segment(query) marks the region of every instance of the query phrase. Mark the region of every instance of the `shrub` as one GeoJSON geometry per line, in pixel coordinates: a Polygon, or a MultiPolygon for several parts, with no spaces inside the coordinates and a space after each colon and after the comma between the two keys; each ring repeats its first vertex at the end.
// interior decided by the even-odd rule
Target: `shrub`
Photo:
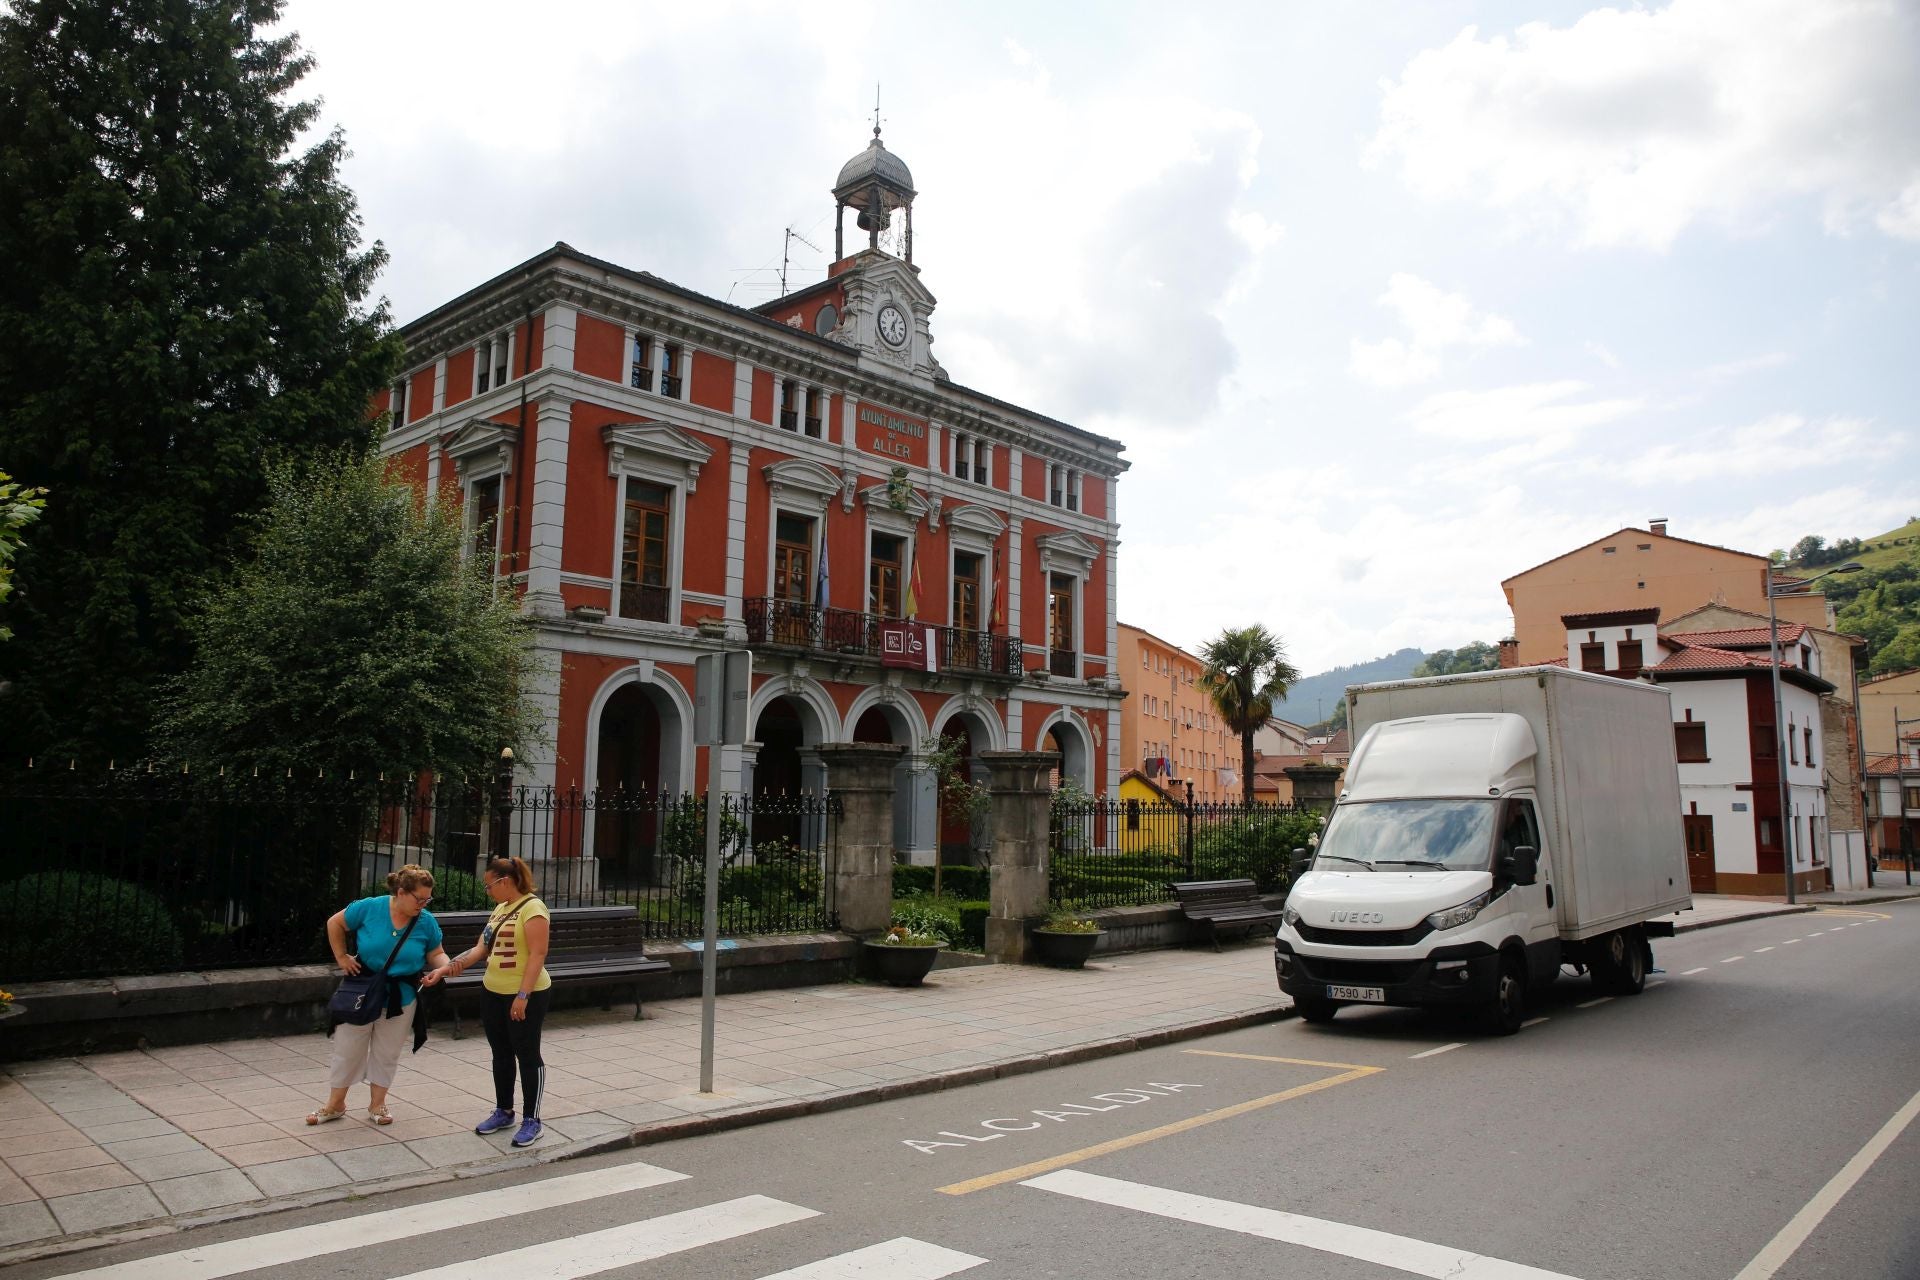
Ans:
{"type": "Polygon", "coordinates": [[[434,888],[431,909],[437,911],[460,911],[490,909],[495,905],[477,876],[454,868],[444,868],[434,870],[434,888]]]}
{"type": "Polygon", "coordinates": [[[957,907],[962,933],[969,947],[984,950],[986,922],[991,912],[990,902],[985,900],[962,901],[957,907]]]}
{"type": "Polygon", "coordinates": [[[184,957],[181,936],[161,899],[139,886],[107,876],[75,872],[42,872],[21,877],[0,887],[0,932],[5,935],[15,977],[30,979],[38,974],[123,973],[164,972],[181,968],[184,957]]]}
{"type": "MultiPolygon", "coordinates": [[[[815,865],[756,865],[728,867],[721,871],[719,896],[723,902],[742,903],[756,910],[784,909],[796,902],[810,903],[818,899],[821,885],[820,873],[815,865]]],[[[688,878],[695,899],[704,903],[704,876],[688,878]]]]}
{"type": "MultiPolygon", "coordinates": [[[[940,869],[942,895],[981,898],[989,893],[989,873],[986,869],[962,865],[943,865],[940,869]]],[[[893,896],[898,899],[932,894],[934,886],[934,867],[896,864],[893,873],[893,896]]]]}
{"type": "Polygon", "coordinates": [[[904,927],[914,935],[931,935],[953,946],[965,938],[957,903],[950,899],[916,898],[896,902],[892,913],[891,922],[895,927],[904,927]]]}

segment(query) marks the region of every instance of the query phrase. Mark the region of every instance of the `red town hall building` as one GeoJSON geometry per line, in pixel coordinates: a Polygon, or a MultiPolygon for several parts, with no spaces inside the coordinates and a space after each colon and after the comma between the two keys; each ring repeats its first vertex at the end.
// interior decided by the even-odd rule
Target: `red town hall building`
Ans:
{"type": "MultiPolygon", "coordinates": [[[[847,255],[842,224],[827,279],[752,310],[557,245],[403,327],[409,369],[379,408],[393,414],[384,452],[436,501],[459,501],[476,544],[519,589],[545,664],[537,691],[551,741],[521,754],[520,781],[566,791],[623,788],[673,793],[704,785],[691,733],[695,657],[726,645],[753,650],[755,673],[743,777],[722,781],[753,793],[821,791],[825,773],[811,747],[827,741],[895,742],[908,748],[896,782],[896,849],[918,863],[968,838],[965,829],[942,831],[926,754],[942,735],[957,735],[968,748],[1058,750],[1064,774],[1094,793],[1115,788],[1121,770],[1115,581],[1121,444],[953,383],[931,353],[934,300],[912,262],[912,177],[876,134],[843,168],[832,192],[841,224],[851,208],[868,243],[847,255]]],[[[549,856],[629,857],[612,824],[549,856]]]]}

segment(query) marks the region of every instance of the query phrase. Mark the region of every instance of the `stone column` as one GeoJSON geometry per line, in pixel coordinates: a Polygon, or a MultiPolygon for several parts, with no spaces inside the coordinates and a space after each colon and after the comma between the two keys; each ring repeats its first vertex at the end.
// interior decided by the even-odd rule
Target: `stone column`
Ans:
{"type": "Polygon", "coordinates": [[[555,395],[541,401],[536,412],[531,520],[528,546],[526,611],[537,617],[559,618],[564,611],[560,579],[564,532],[572,399],[555,395]]]}
{"type": "Polygon", "coordinates": [[[1297,806],[1325,814],[1329,813],[1337,799],[1344,769],[1338,765],[1309,763],[1304,765],[1288,767],[1283,770],[1293,784],[1293,803],[1297,806]]]}
{"type": "Polygon", "coordinates": [[[1017,963],[1027,958],[1029,922],[1045,914],[1048,906],[1048,859],[1050,772],[1060,763],[1058,752],[982,751],[977,756],[989,769],[989,788],[992,798],[990,872],[990,915],[986,923],[986,952],[995,963],[1017,963]]]}
{"type": "Polygon", "coordinates": [[[895,769],[906,749],[898,744],[820,743],[814,750],[825,767],[831,795],[838,796],[843,809],[834,826],[834,891],[841,928],[858,936],[881,933],[891,921],[893,869],[893,805],[895,769]]]}

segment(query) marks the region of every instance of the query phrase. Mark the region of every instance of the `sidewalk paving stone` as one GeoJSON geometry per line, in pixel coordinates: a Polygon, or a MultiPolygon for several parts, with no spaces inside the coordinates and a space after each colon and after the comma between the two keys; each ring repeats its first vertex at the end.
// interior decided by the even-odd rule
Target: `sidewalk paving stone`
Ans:
{"type": "Polygon", "coordinates": [[[324,1155],[310,1155],[303,1157],[253,1166],[245,1170],[245,1174],[266,1197],[287,1196],[340,1185],[350,1181],[348,1175],[324,1155]]]}

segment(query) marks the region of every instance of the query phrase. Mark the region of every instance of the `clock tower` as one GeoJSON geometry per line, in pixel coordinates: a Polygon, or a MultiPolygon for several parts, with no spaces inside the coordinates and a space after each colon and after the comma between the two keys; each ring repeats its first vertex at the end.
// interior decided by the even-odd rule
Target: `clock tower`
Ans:
{"type": "Polygon", "coordinates": [[[870,144],[842,167],[832,193],[836,201],[835,262],[829,273],[838,278],[845,291],[845,309],[831,336],[858,349],[862,361],[916,377],[945,381],[946,375],[932,355],[928,321],[936,300],[920,281],[913,259],[912,203],[916,194],[908,166],[885,146],[877,123],[870,144]],[[846,255],[844,217],[848,208],[857,211],[856,226],[868,234],[868,246],[846,255]]]}

